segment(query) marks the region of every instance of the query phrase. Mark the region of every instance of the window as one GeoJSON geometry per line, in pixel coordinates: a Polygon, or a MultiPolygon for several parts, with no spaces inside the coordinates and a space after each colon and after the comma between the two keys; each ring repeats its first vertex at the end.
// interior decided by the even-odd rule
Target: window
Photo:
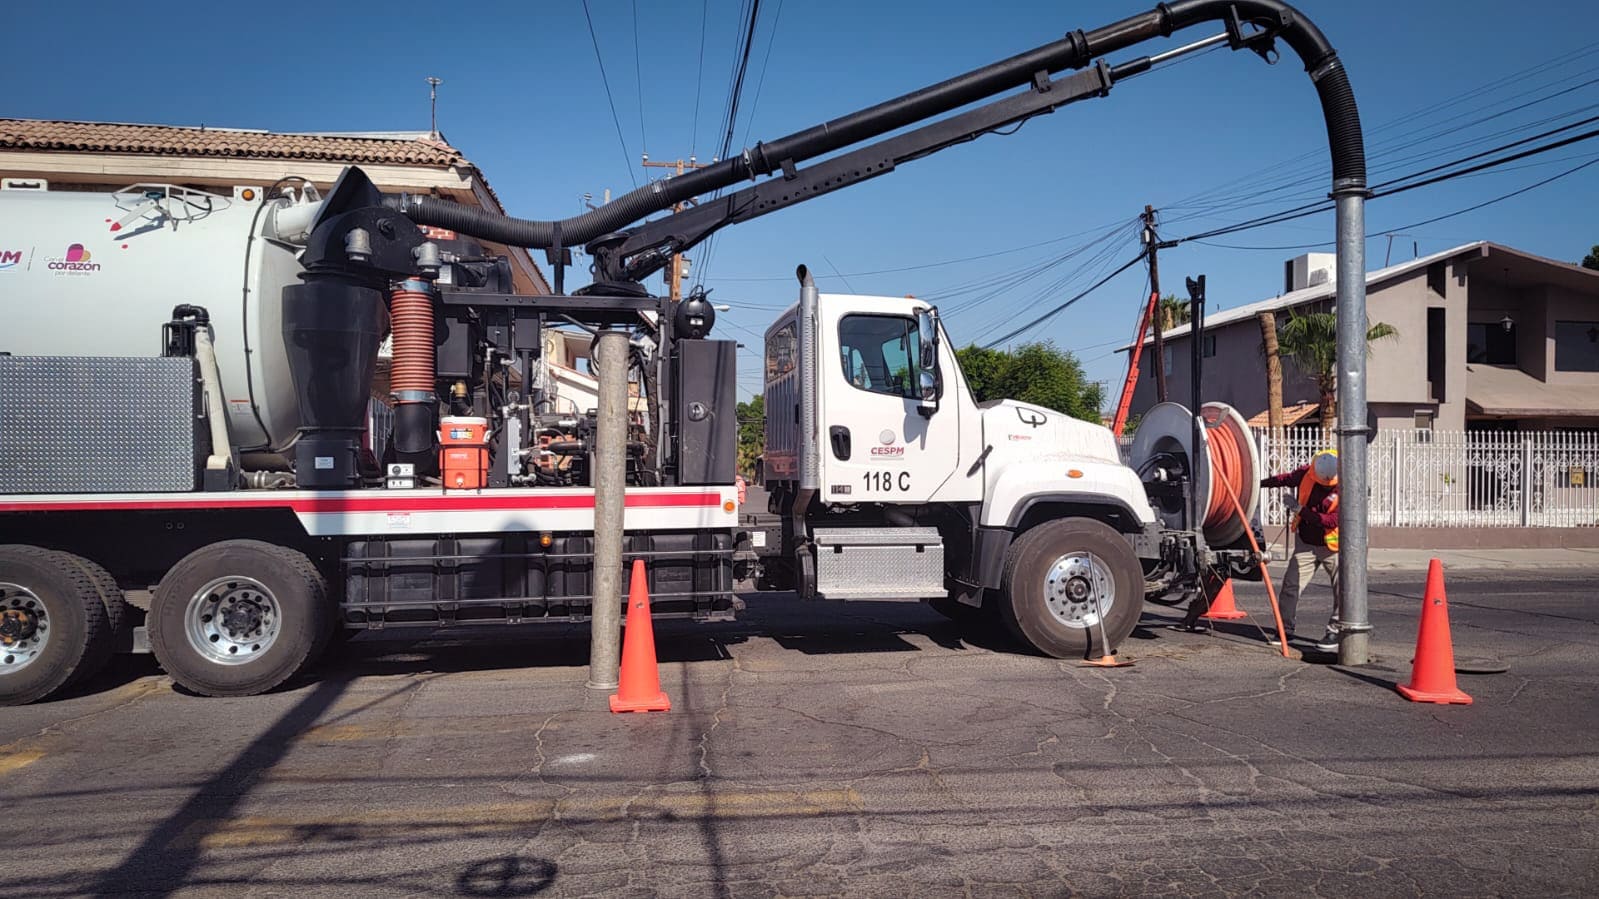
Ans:
{"type": "MultiPolygon", "coordinates": [[[[1430,399],[1440,402],[1446,401],[1446,330],[1447,318],[1446,309],[1442,307],[1429,307],[1427,311],[1426,326],[1427,355],[1426,368],[1430,399]]],[[[1511,347],[1513,356],[1514,342],[1512,338],[1511,347]]],[[[1417,428],[1422,427],[1418,421],[1417,428]]]]}
{"type": "Polygon", "coordinates": [[[1217,350],[1216,335],[1213,333],[1205,333],[1203,340],[1203,358],[1215,357],[1217,350]]]}
{"type": "Polygon", "coordinates": [[[1575,321],[1556,321],[1555,326],[1555,371],[1599,372],[1599,322],[1575,321]]]}
{"type": "Polygon", "coordinates": [[[1467,362],[1475,364],[1512,365],[1517,364],[1515,324],[1511,325],[1508,330],[1498,321],[1489,323],[1476,322],[1467,324],[1467,362]]]}
{"type": "Polygon", "coordinates": [[[839,324],[841,360],[844,376],[853,386],[866,391],[908,398],[919,398],[918,386],[920,353],[919,338],[914,320],[907,317],[880,315],[846,315],[839,324]]]}
{"type": "Polygon", "coordinates": [[[766,341],[766,355],[765,360],[766,380],[770,382],[794,369],[796,344],[795,324],[791,322],[771,334],[766,341]]]}

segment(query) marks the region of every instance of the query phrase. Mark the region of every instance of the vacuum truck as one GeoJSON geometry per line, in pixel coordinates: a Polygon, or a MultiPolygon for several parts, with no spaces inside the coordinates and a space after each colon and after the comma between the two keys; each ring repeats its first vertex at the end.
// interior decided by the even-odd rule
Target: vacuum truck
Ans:
{"type": "Polygon", "coordinates": [[[1187,0],[1037,49],[635,191],[562,222],[513,219],[428,196],[385,196],[355,167],[323,193],[299,178],[215,193],[172,185],[135,185],[111,195],[0,189],[0,704],[31,702],[93,675],[114,651],[151,651],[177,683],[200,695],[247,695],[272,689],[311,665],[339,632],[585,621],[595,612],[597,456],[625,457],[624,561],[646,561],[654,616],[718,621],[741,607],[733,586],[744,577],[815,600],[927,600],[953,616],[996,614],[1024,642],[1053,657],[1084,656],[1117,645],[1135,626],[1145,594],[1199,589],[1209,577],[1250,571],[1256,558],[1241,540],[1256,502],[1257,463],[1241,418],[1225,406],[1163,406],[1146,416],[1127,465],[1108,430],[1021,402],[976,403],[934,306],[912,299],[822,294],[801,265],[795,302],[765,333],[767,524],[751,526],[736,504],[735,342],[713,338],[716,312],[701,292],[678,302],[650,295],[641,281],[716,230],[891,171],[898,165],[1093,96],[1164,61],[1223,42],[1273,58],[1280,37],[1304,59],[1324,101],[1339,191],[1364,180],[1358,117],[1337,55],[1309,21],[1276,0],[1187,0]],[[595,410],[556,408],[545,346],[553,333],[626,336],[630,412],[623,440],[600,446],[595,410]],[[514,294],[506,259],[486,253],[480,240],[548,251],[556,295],[514,294]],[[1103,55],[1213,19],[1226,33],[1112,66],[1103,55]],[[593,284],[565,293],[567,249],[580,244],[593,259],[593,284]],[[696,196],[703,202],[655,221],[638,221],[696,196]]]}

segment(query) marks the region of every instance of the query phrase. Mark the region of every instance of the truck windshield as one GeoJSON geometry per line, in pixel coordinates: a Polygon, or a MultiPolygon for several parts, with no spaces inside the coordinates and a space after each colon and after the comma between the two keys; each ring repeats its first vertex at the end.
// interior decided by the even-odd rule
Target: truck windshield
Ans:
{"type": "Polygon", "coordinates": [[[854,386],[865,391],[915,399],[919,373],[918,364],[920,356],[919,340],[914,320],[903,316],[852,314],[844,317],[839,324],[839,340],[844,377],[854,386]]]}

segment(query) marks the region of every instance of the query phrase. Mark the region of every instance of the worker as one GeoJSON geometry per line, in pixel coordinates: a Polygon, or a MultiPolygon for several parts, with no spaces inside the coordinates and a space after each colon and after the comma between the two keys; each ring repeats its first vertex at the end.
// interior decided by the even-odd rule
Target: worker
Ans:
{"type": "Polygon", "coordinates": [[[1296,511],[1290,526],[1298,543],[1287,563],[1279,598],[1283,634],[1293,639],[1296,613],[1303,590],[1313,578],[1317,569],[1325,570],[1330,579],[1334,597],[1332,611],[1324,637],[1314,645],[1322,651],[1336,651],[1341,631],[1338,583],[1338,459],[1336,451],[1328,449],[1316,454],[1311,463],[1284,474],[1265,478],[1260,482],[1263,488],[1293,488],[1295,492],[1289,506],[1296,511]]]}

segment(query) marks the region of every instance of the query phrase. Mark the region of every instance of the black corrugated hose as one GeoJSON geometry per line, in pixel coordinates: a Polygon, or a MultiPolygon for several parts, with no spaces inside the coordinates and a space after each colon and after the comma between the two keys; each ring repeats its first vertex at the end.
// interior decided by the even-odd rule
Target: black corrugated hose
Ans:
{"type": "Polygon", "coordinates": [[[1235,12],[1240,20],[1268,30],[1285,40],[1302,60],[1318,91],[1328,131],[1335,191],[1366,190],[1366,166],[1359,115],[1348,76],[1327,39],[1309,19],[1281,0],[1178,0],[1090,32],[1075,31],[1054,42],[911,93],[764,144],[701,169],[638,188],[600,208],[561,221],[538,221],[515,218],[425,196],[406,196],[390,203],[418,224],[445,228],[503,244],[529,248],[578,247],[673,205],[750,178],[771,174],[785,162],[796,164],[1030,82],[1038,72],[1080,68],[1094,58],[1203,22],[1228,20],[1235,12]]]}

